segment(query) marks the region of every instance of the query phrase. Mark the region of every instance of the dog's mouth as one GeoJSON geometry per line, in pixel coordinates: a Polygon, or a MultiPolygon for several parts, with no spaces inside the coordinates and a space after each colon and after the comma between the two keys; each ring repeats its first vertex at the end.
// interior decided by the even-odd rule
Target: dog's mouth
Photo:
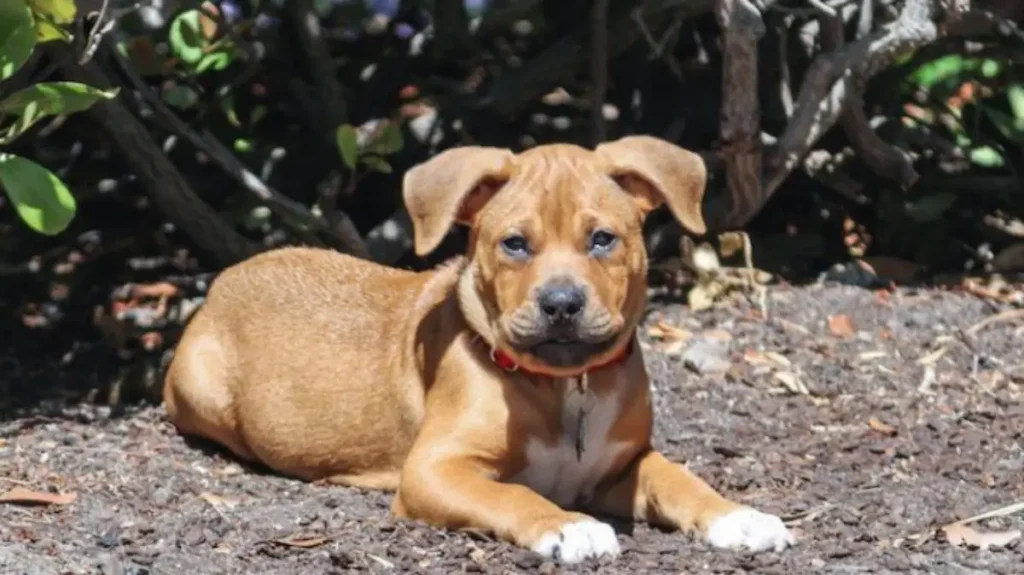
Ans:
{"type": "Polygon", "coordinates": [[[569,368],[581,366],[595,356],[607,351],[614,342],[614,337],[597,341],[585,341],[578,338],[564,337],[556,337],[542,340],[528,347],[526,351],[542,362],[552,367],[559,368],[569,368]]]}

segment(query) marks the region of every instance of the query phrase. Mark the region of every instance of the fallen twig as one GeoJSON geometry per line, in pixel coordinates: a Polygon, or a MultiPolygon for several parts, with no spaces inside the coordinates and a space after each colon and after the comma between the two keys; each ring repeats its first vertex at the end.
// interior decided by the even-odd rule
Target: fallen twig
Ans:
{"type": "Polygon", "coordinates": [[[1019,319],[1024,319],[1024,309],[1015,309],[1005,311],[989,316],[965,330],[966,335],[974,336],[983,329],[994,324],[1006,321],[1011,321],[1019,319]]]}

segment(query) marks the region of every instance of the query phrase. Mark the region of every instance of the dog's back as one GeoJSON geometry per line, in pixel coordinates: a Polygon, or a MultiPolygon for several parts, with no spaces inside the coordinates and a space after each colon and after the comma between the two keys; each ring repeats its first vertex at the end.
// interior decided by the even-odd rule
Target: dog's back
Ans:
{"type": "Polygon", "coordinates": [[[407,446],[411,444],[423,414],[423,394],[406,337],[409,322],[419,322],[423,307],[438,303],[455,279],[454,270],[417,273],[388,268],[330,251],[308,248],[286,248],[264,253],[223,271],[214,281],[206,301],[188,325],[168,371],[164,395],[169,415],[182,432],[213,438],[246,459],[262,461],[278,471],[306,479],[319,479],[318,469],[346,470],[338,480],[357,475],[370,487],[393,487],[407,446]],[[438,288],[425,291],[434,294],[434,302],[423,302],[424,291],[433,283],[438,288]],[[304,453],[291,453],[290,445],[305,445],[304,453]],[[404,405],[395,406],[395,397],[404,398],[404,405]],[[238,412],[245,412],[245,422],[239,421],[238,412]]]}

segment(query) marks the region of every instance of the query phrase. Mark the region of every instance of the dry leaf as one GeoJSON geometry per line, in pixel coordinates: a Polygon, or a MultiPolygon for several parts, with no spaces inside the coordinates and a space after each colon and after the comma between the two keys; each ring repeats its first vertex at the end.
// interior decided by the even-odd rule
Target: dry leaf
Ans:
{"type": "Polygon", "coordinates": [[[649,327],[647,331],[650,338],[669,341],[680,341],[690,338],[692,334],[688,331],[670,324],[660,319],[649,327]]]}
{"type": "Polygon", "coordinates": [[[1018,530],[991,532],[980,532],[961,522],[957,522],[943,527],[942,531],[949,543],[956,546],[963,546],[974,547],[986,550],[992,547],[1004,547],[1022,536],[1022,532],[1018,530]]]}
{"type": "Polygon", "coordinates": [[[791,372],[776,372],[774,375],[774,379],[778,380],[784,387],[792,393],[802,395],[807,395],[810,393],[808,388],[800,380],[797,375],[791,372]]]}
{"type": "Polygon", "coordinates": [[[724,232],[718,236],[720,245],[719,250],[723,257],[729,258],[743,250],[745,244],[743,232],[734,232],[724,232]]]}
{"type": "Polygon", "coordinates": [[[701,337],[711,339],[727,342],[732,341],[732,334],[726,330],[718,329],[711,329],[701,333],[701,337]]]}
{"type": "Polygon", "coordinates": [[[309,537],[296,534],[294,534],[280,539],[274,540],[274,542],[286,546],[302,548],[310,548],[317,547],[326,543],[330,540],[326,537],[309,537]]]}
{"type": "Polygon", "coordinates": [[[237,504],[237,500],[207,492],[203,492],[198,497],[215,507],[226,506],[231,507],[237,504]]]}
{"type": "Polygon", "coordinates": [[[828,324],[829,330],[834,336],[841,337],[853,337],[857,331],[852,319],[847,315],[841,314],[828,317],[828,324]]]}
{"type": "Polygon", "coordinates": [[[700,274],[710,274],[720,269],[721,265],[717,254],[712,246],[705,242],[696,247],[691,255],[690,264],[695,271],[700,274]]]}
{"type": "Polygon", "coordinates": [[[792,364],[789,359],[782,355],[776,352],[768,351],[763,354],[766,358],[779,365],[785,367],[790,367],[792,364]]]}
{"type": "Polygon", "coordinates": [[[698,283],[691,288],[687,295],[687,302],[691,311],[703,311],[712,308],[715,300],[715,296],[710,288],[713,284],[706,286],[698,283]]]}
{"type": "Polygon", "coordinates": [[[882,421],[876,418],[872,418],[868,420],[868,425],[871,429],[886,435],[895,436],[898,432],[897,428],[882,421]]]}
{"type": "Polygon", "coordinates": [[[766,366],[774,364],[766,355],[755,350],[747,349],[749,350],[744,351],[743,358],[748,364],[759,366],[766,366]]]}
{"type": "Polygon", "coordinates": [[[61,493],[63,494],[36,491],[20,487],[15,487],[0,495],[0,503],[24,504],[29,505],[67,505],[75,501],[77,496],[73,493],[61,493]]]}

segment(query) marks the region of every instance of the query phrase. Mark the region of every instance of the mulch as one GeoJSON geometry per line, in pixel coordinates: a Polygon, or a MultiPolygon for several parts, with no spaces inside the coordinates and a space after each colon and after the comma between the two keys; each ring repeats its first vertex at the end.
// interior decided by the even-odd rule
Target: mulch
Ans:
{"type": "MultiPolygon", "coordinates": [[[[458,572],[517,573],[593,572],[616,573],[1024,573],[1024,546],[1020,538],[986,549],[948,542],[941,526],[1024,500],[1024,350],[1020,315],[973,295],[931,288],[878,291],[835,285],[770,288],[765,309],[743,300],[695,314],[676,302],[653,300],[643,330],[644,351],[655,393],[656,445],[733,498],[783,516],[797,533],[798,546],[777,555],[717,552],[683,535],[621,524],[622,557],[563,570],[523,550],[475,534],[451,533],[389,518],[389,495],[299,482],[240,465],[218,449],[176,436],[159,406],[112,407],[45,403],[0,421],[0,498],[16,489],[67,495],[39,505],[0,504],[0,574],[100,573],[104,574],[458,572]]],[[[1024,512],[971,523],[976,535],[1024,529],[1024,512]]]]}

